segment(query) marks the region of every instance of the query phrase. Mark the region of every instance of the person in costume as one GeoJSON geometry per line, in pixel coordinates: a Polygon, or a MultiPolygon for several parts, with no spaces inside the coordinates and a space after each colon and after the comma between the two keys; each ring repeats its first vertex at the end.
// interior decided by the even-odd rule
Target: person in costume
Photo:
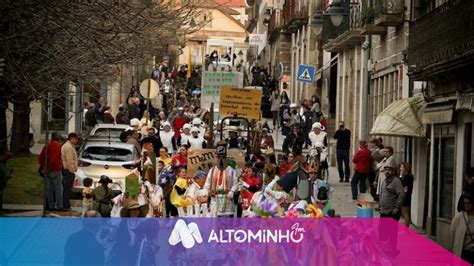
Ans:
{"type": "Polygon", "coordinates": [[[174,206],[174,210],[172,210],[172,215],[175,216],[177,215],[177,207],[182,207],[187,206],[188,203],[184,197],[184,195],[188,187],[189,183],[189,181],[187,177],[187,173],[185,168],[179,168],[178,174],[170,196],[170,201],[173,206],[174,206]]]}
{"type": "Polygon", "coordinates": [[[179,149],[177,154],[171,158],[171,165],[173,165],[175,167],[183,167],[185,168],[187,164],[188,150],[188,146],[186,145],[182,145],[179,149]]]}
{"type": "Polygon", "coordinates": [[[191,126],[189,123],[185,123],[187,124],[183,125],[180,135],[180,136],[178,139],[177,144],[180,146],[188,143],[188,139],[192,137],[191,130],[192,127],[191,126]]]}
{"type": "Polygon", "coordinates": [[[162,126],[162,131],[160,131],[160,138],[164,148],[165,147],[166,147],[169,155],[172,155],[176,149],[176,142],[174,136],[175,133],[171,130],[171,126],[169,122],[165,122],[162,126]]]}
{"type": "Polygon", "coordinates": [[[247,209],[251,206],[250,205],[252,198],[256,192],[260,191],[262,187],[262,184],[260,180],[256,175],[257,171],[258,170],[254,167],[249,167],[251,168],[247,168],[243,176],[242,181],[241,197],[242,199],[242,207],[243,209],[247,209]]]}
{"type": "MultiPolygon", "coordinates": [[[[227,164],[226,155],[218,155],[218,159],[219,161],[217,166],[213,166],[209,171],[204,187],[208,191],[211,201],[215,201],[217,203],[218,211],[227,213],[231,212],[234,206],[233,198],[238,189],[238,182],[236,172],[232,167],[227,164]]],[[[220,143],[224,145],[226,143],[220,143]]]]}
{"type": "Polygon", "coordinates": [[[309,172],[309,176],[312,183],[312,194],[311,199],[313,204],[317,204],[320,210],[322,210],[324,215],[328,215],[332,208],[332,206],[329,201],[330,196],[334,190],[327,181],[321,179],[321,176],[318,171],[317,167],[310,166],[309,172]]]}
{"type": "Polygon", "coordinates": [[[246,145],[245,146],[245,142],[242,138],[238,136],[238,128],[235,126],[231,126],[227,128],[229,136],[226,140],[227,144],[227,148],[228,150],[235,149],[244,149],[246,145]]]}
{"type": "Polygon", "coordinates": [[[179,106],[181,107],[178,107],[178,112],[173,118],[171,122],[172,127],[173,125],[174,132],[174,136],[177,140],[179,138],[181,134],[181,130],[185,124],[186,124],[189,122],[189,118],[185,115],[184,111],[185,111],[183,106],[179,106]]]}
{"type": "Polygon", "coordinates": [[[323,126],[319,122],[315,122],[312,126],[312,130],[309,134],[309,139],[311,143],[311,147],[316,147],[314,146],[318,143],[321,143],[325,146],[323,147],[327,147],[328,143],[327,138],[327,133],[323,131],[325,130],[323,126]]]}
{"type": "Polygon", "coordinates": [[[276,169],[274,165],[268,163],[265,170],[264,181],[264,186],[263,193],[264,199],[270,202],[275,203],[283,207],[287,207],[290,201],[293,197],[290,194],[283,191],[281,187],[277,182],[280,178],[276,173],[276,169]]]}
{"type": "Polygon", "coordinates": [[[197,204],[207,203],[208,201],[207,191],[205,191],[204,187],[206,180],[207,174],[203,171],[198,170],[200,171],[197,171],[193,178],[192,182],[189,186],[184,195],[185,199],[192,201],[192,205],[197,204]]]}
{"type": "Polygon", "coordinates": [[[192,137],[188,138],[188,143],[191,149],[205,149],[207,144],[204,138],[200,133],[200,129],[197,127],[193,127],[191,130],[192,137]]]}
{"type": "Polygon", "coordinates": [[[199,118],[197,117],[192,120],[192,127],[197,127],[199,131],[199,136],[203,138],[206,132],[205,123],[199,118]]]}
{"type": "Polygon", "coordinates": [[[104,175],[103,174],[100,178],[99,182],[101,185],[94,189],[93,194],[94,201],[93,204],[93,210],[98,211],[101,215],[103,217],[110,217],[111,212],[112,208],[112,199],[114,195],[112,189],[108,187],[108,184],[112,183],[112,181],[108,176],[104,175]]]}

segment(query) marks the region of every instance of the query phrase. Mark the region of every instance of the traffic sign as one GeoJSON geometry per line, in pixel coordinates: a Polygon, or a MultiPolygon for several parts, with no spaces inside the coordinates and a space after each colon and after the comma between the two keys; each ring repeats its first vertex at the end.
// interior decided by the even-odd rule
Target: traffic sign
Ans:
{"type": "Polygon", "coordinates": [[[157,82],[155,80],[151,79],[147,79],[143,81],[142,81],[139,88],[140,92],[141,95],[146,98],[151,99],[149,98],[154,98],[158,95],[159,91],[159,86],[157,82]]]}
{"type": "Polygon", "coordinates": [[[301,82],[311,83],[314,81],[315,67],[310,65],[299,65],[298,67],[297,76],[297,80],[301,82]]]}

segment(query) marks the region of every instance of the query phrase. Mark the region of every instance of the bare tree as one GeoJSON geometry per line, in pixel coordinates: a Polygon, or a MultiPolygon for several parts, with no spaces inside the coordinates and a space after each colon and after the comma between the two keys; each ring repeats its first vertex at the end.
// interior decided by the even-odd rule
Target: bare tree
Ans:
{"type": "MultiPolygon", "coordinates": [[[[10,102],[14,105],[11,144],[11,151],[15,154],[29,153],[28,140],[30,101],[49,99],[64,91],[68,82],[85,82],[93,80],[112,80],[117,78],[119,64],[144,65],[153,55],[162,54],[169,45],[177,44],[179,37],[187,33],[183,26],[189,23],[198,14],[192,5],[179,3],[173,1],[139,0],[121,1],[117,0],[75,1],[19,0],[3,0],[0,9],[0,58],[5,58],[5,68],[3,77],[0,77],[0,112],[5,113],[4,102],[10,102]]],[[[0,128],[7,128],[0,114],[0,128]]],[[[6,137],[6,132],[0,132],[0,141],[6,137]]]]}

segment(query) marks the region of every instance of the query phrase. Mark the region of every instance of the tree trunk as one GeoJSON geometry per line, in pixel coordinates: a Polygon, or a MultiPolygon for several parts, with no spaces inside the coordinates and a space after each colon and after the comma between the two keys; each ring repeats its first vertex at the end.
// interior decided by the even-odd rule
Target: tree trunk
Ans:
{"type": "MultiPolygon", "coordinates": [[[[7,146],[7,128],[6,113],[8,105],[8,103],[3,95],[1,96],[0,97],[0,148],[6,148],[7,146]]],[[[2,89],[2,95],[4,91],[2,89]]]]}
{"type": "Polygon", "coordinates": [[[14,108],[13,113],[12,134],[11,139],[10,150],[13,155],[25,155],[30,154],[29,139],[30,117],[30,102],[25,99],[15,99],[13,102],[14,108]]]}

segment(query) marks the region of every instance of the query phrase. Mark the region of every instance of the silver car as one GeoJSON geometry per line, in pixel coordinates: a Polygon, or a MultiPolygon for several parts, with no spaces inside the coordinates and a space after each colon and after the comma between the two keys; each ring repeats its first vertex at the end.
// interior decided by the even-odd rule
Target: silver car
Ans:
{"type": "Polygon", "coordinates": [[[77,170],[73,188],[73,192],[81,192],[83,188],[83,179],[88,177],[93,179],[93,187],[97,186],[101,175],[107,175],[113,181],[112,188],[115,191],[125,191],[125,177],[140,164],[140,154],[134,145],[121,142],[95,141],[93,142],[86,142],[80,151],[78,161],[79,166],[77,170]]]}
{"type": "Polygon", "coordinates": [[[124,131],[129,127],[128,125],[118,124],[98,124],[90,131],[90,136],[96,137],[102,137],[106,138],[119,139],[120,134],[124,131]]]}

